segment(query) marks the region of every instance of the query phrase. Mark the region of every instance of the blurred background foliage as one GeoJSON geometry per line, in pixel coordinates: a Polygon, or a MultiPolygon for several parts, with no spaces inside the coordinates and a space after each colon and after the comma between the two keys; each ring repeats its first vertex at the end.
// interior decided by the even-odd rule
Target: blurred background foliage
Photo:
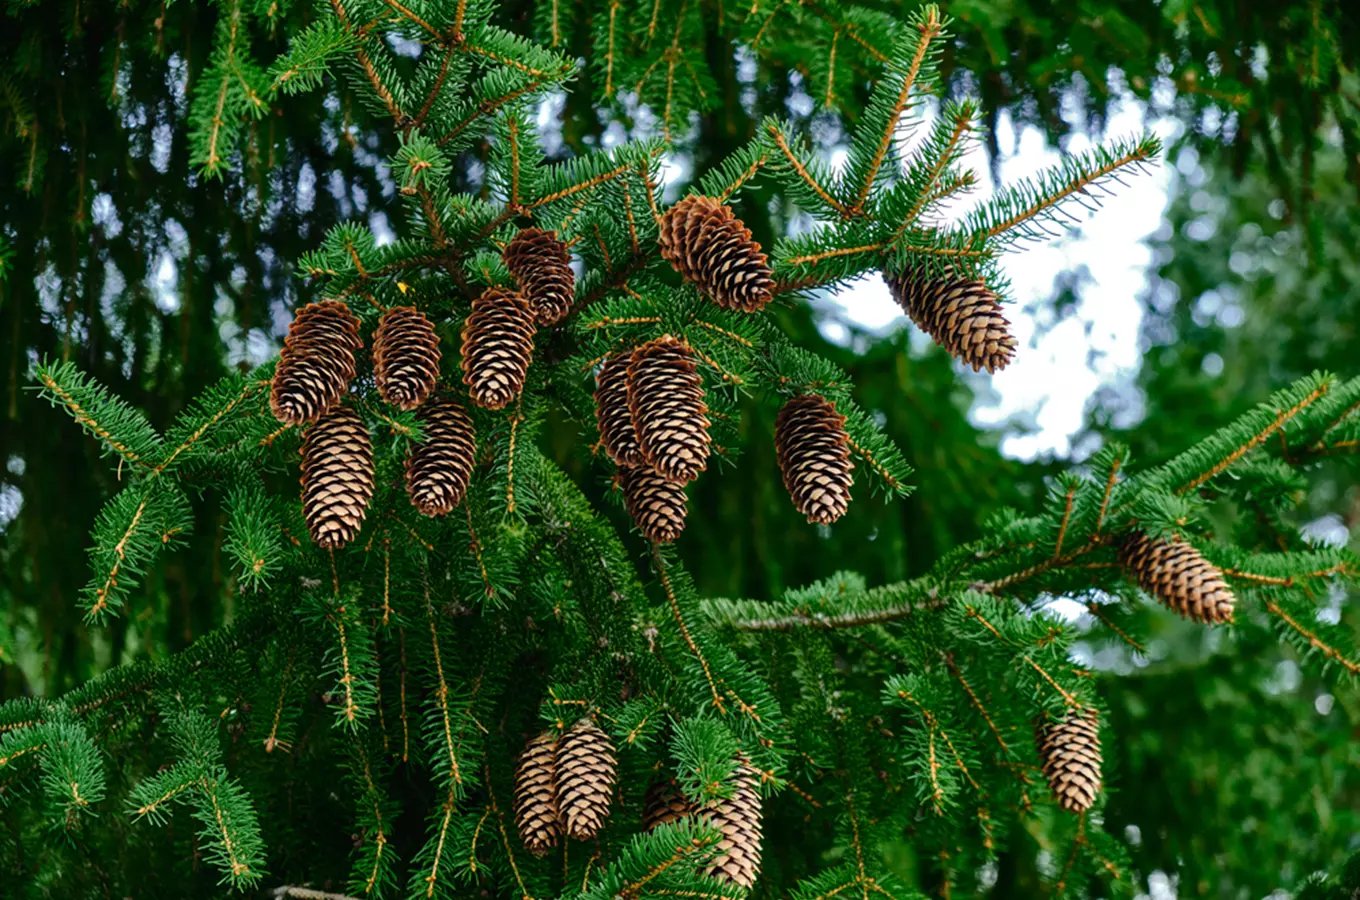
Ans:
{"type": "MultiPolygon", "coordinates": [[[[195,536],[145,579],[129,615],[104,630],[86,629],[73,601],[86,576],[87,533],[102,502],[117,488],[118,469],[28,389],[27,369],[40,356],[72,360],[163,426],[206,384],[275,354],[294,307],[314,295],[292,266],[334,222],[356,217],[382,224],[397,199],[382,161],[394,148],[365,126],[369,114],[340,91],[276,98],[233,119],[227,161],[210,177],[186,127],[217,30],[246,13],[252,57],[271,60],[310,11],[304,4],[10,1],[0,9],[0,472],[0,698],[59,693],[120,661],[171,654],[232,615],[234,586],[221,563],[221,497],[209,489],[195,501],[195,536]]],[[[1100,133],[1109,103],[1135,97],[1152,116],[1171,116],[1181,125],[1166,158],[1173,171],[1165,222],[1153,237],[1136,383],[1103,389],[1089,405],[1083,452],[1116,434],[1144,464],[1163,460],[1289,381],[1320,367],[1354,375],[1360,366],[1360,12],[1349,2],[955,0],[945,5],[960,34],[944,61],[952,91],[979,94],[989,114],[986,145],[998,157],[998,112],[1062,147],[1076,135],[1100,133]]],[[[1138,655],[1100,644],[1084,648],[1111,677],[1103,689],[1119,733],[1134,736],[1110,749],[1110,832],[1123,831],[1138,869],[1139,893],[1245,898],[1295,886],[1313,869],[1334,868],[1360,841],[1359,707],[1354,692],[1309,681],[1282,645],[1225,644],[1150,607],[1161,636],[1138,655]]],[[[845,347],[823,339],[815,310],[802,306],[778,312],[786,331],[851,371],[862,406],[879,414],[917,472],[915,495],[892,505],[863,501],[831,531],[806,528],[784,498],[769,441],[752,440],[739,471],[723,470],[697,483],[681,551],[706,595],[766,597],[842,568],[862,571],[871,584],[918,574],[947,549],[978,534],[988,513],[1037,500],[1060,461],[1011,459],[998,452],[1002,431],[977,427],[969,413],[986,380],[962,377],[944,354],[894,334],[853,333],[845,347]]],[[[718,3],[699,3],[694,50],[707,56],[713,88],[676,135],[676,158],[693,177],[744,141],[763,114],[777,112],[809,122],[830,153],[842,133],[837,115],[862,103],[866,83],[808,57],[787,34],[800,22],[905,20],[911,0],[860,5],[763,1],[773,23],[769,49],[753,60],[718,3]]],[[[586,67],[579,89],[543,109],[548,151],[559,159],[620,133],[656,130],[647,97],[602,92],[598,67],[586,67]]],[[[1317,538],[1356,545],[1360,500],[1353,468],[1326,463],[1308,504],[1317,538]]],[[[1033,854],[1006,854],[978,891],[1002,898],[1037,892],[1033,854]]],[[[551,454],[597,498],[603,490],[571,425],[550,430],[551,454]]],[[[512,0],[501,12],[505,26],[546,39],[544,13],[526,0],[512,0]]],[[[756,190],[738,212],[764,238],[785,218],[756,190]]],[[[480,149],[464,154],[455,176],[467,190],[482,190],[480,149]]],[[[1055,270],[1053,308],[1061,312],[1083,282],[1055,270]]],[[[1356,621],[1350,597],[1320,598],[1321,615],[1356,621]]],[[[597,21],[605,4],[591,0],[569,7],[580,22],[597,21]]],[[[770,433],[764,412],[750,407],[743,425],[749,435],[770,433]]],[[[586,57],[593,32],[581,27],[561,38],[586,57]]],[[[1235,528],[1234,510],[1221,511],[1222,528],[1235,528]]]]}

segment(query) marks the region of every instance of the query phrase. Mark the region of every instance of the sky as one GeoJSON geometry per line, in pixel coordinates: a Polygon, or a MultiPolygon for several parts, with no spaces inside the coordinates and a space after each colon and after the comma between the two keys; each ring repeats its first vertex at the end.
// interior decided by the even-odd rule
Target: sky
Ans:
{"type": "MultiPolygon", "coordinates": [[[[1082,427],[1087,403],[1099,388],[1109,385],[1130,385],[1139,368],[1140,297],[1146,287],[1146,270],[1153,258],[1146,240],[1161,226],[1173,175],[1170,164],[1162,163],[1149,172],[1112,185],[1113,195],[1100,198],[1102,208],[1090,216],[1073,206],[1083,222],[1064,238],[1010,252],[1001,260],[1012,283],[1012,303],[1005,308],[1021,347],[1013,364],[991,377],[958,366],[979,393],[971,414],[977,425],[1006,429],[1000,447],[1007,455],[1027,460],[1042,456],[1081,456],[1095,448],[1073,448],[1072,438],[1082,427]],[[1058,322],[1050,305],[1060,273],[1084,268],[1089,274],[1074,308],[1058,322]],[[1029,427],[1015,427],[1017,417],[1029,427]]],[[[849,342],[852,327],[880,334],[911,326],[876,273],[842,288],[824,302],[823,334],[834,342],[849,342]]],[[[1001,184],[1011,185],[1060,162],[1061,154],[1038,129],[1027,126],[1017,130],[1010,116],[1003,112],[998,127],[1001,184]]],[[[1178,126],[1172,119],[1148,119],[1143,105],[1131,98],[1112,107],[1102,140],[1133,136],[1147,129],[1167,140],[1178,126]]],[[[976,144],[965,161],[979,177],[979,187],[949,209],[949,218],[960,218],[986,200],[996,188],[985,149],[976,144]]],[[[1083,134],[1074,134],[1065,147],[1070,154],[1090,150],[1094,143],[1083,134]]],[[[915,134],[929,133],[930,110],[915,134]]],[[[926,345],[929,339],[918,331],[912,345],[926,345]]]]}

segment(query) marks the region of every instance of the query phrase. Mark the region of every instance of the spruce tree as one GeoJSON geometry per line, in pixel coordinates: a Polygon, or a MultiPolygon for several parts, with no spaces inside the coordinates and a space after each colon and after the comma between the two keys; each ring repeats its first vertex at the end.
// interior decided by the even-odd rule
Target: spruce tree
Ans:
{"type": "MultiPolygon", "coordinates": [[[[1031,510],[994,513],[979,540],[951,549],[919,578],[875,586],[846,571],[777,598],[702,598],[668,536],[684,525],[686,485],[777,436],[741,428],[746,405],[816,412],[780,427],[778,455],[792,503],[818,527],[911,492],[912,470],[842,370],[788,338],[776,315],[818,289],[876,271],[911,289],[913,319],[962,363],[992,369],[1008,362],[1003,252],[1052,233],[1080,207],[1158,159],[1159,142],[1142,136],[1077,156],[950,222],[946,203],[977,181],[960,161],[982,113],[970,99],[947,103],[920,141],[903,141],[933,83],[951,24],[933,5],[883,29],[876,83],[856,118],[844,166],[830,168],[789,121],[766,120],[685,197],[668,203],[659,169],[666,146],[707,96],[703,67],[687,57],[697,19],[680,10],[652,55],[597,54],[589,72],[608,86],[627,72],[659,114],[659,134],[548,164],[534,123],[535,101],[576,74],[567,54],[496,27],[491,4],[331,0],[267,67],[248,61],[233,24],[269,14],[231,5],[193,99],[193,156],[205,175],[218,173],[258,98],[340,82],[364,100],[397,144],[388,171],[408,214],[389,244],[362,223],[339,224],[296,267],[323,300],[300,308],[281,359],[210,386],[166,431],[68,361],[41,360],[31,369],[36,389],[105,449],[121,485],[93,526],[89,585],[77,600],[93,629],[136,614],[133,589],[193,527],[193,500],[204,491],[226,494],[225,556],[240,589],[231,621],[170,656],[118,667],[62,696],[0,705],[0,776],[10,827],[0,857],[12,882],[35,892],[175,893],[204,872],[230,890],[270,890],[275,896],[738,897],[748,890],[806,898],[970,892],[1002,849],[1032,837],[1046,854],[1040,873],[1054,893],[1113,892],[1130,886],[1125,846],[1102,817],[1116,773],[1100,772],[1102,748],[1119,744],[1088,667],[1073,659],[1074,626],[1045,610],[1053,597],[1079,598],[1103,632],[1141,652],[1147,638],[1139,609],[1158,601],[1229,641],[1284,640],[1328,679],[1360,674],[1353,637],[1315,616],[1319,595],[1354,583],[1360,563],[1349,551],[1301,546],[1289,512],[1316,461],[1360,446],[1360,380],[1309,375],[1163,464],[1142,466],[1113,444],[1058,479],[1031,510]],[[763,248],[733,207],[755,185],[801,215],[763,248]],[[540,447],[547,421],[574,424],[594,483],[577,484],[540,447]],[[1227,510],[1285,535],[1277,550],[1220,521],[1227,510]],[[486,159],[480,190],[461,190],[452,172],[468,152],[486,159]],[[656,818],[655,785],[674,786],[665,818],[656,818]],[[885,849],[906,845],[916,865],[894,865],[885,849]],[[602,487],[612,510],[587,499],[602,487]]],[[[617,5],[595,23],[607,40],[637,9],[617,5]]]]}

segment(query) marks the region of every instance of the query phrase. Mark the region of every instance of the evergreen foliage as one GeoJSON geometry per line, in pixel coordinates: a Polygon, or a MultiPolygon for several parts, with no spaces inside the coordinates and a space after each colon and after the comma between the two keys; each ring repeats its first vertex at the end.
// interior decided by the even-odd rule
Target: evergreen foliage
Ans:
{"type": "MultiPolygon", "coordinates": [[[[391,244],[360,223],[339,224],[296,267],[321,296],[350,304],[368,340],[386,309],[415,304],[443,333],[442,387],[459,393],[454,333],[484,290],[514,287],[500,254],[524,222],[554,229],[582,264],[570,318],[538,334],[524,389],[500,410],[468,408],[478,436],[479,460],[461,507],[442,519],[423,516],[409,504],[401,473],[410,447],[424,437],[417,416],[385,405],[365,372],[343,399],[371,428],[378,486],[356,541],[328,552],[309,542],[294,479],[303,426],[279,424],[268,408],[272,362],[205,390],[161,436],[145,416],[66,362],[33,366],[36,389],[115,456],[121,485],[94,523],[91,581],[79,603],[95,627],[132,615],[133,588],[194,525],[192,496],[226,491],[225,555],[234,569],[233,620],[170,657],[116,668],[58,698],[0,705],[0,788],[16,813],[0,866],[32,890],[173,893],[198,863],[231,889],[306,883],[356,896],[739,897],[744,890],[714,875],[723,834],[701,815],[641,834],[644,791],[656,777],[673,777],[696,808],[731,800],[733,776],[750,764],[777,824],[756,891],[804,897],[968,891],[1000,852],[1032,840],[1047,851],[1043,882],[1056,894],[1128,891],[1129,853],[1105,821],[1107,795],[1088,813],[1067,816],[1045,795],[1033,722],[1105,708],[1090,667],[1074,661],[1075,626],[1046,610],[1056,597],[1086,604],[1098,634],[1144,653],[1143,599],[1117,561],[1117,542],[1132,531],[1190,541],[1230,582],[1242,606],[1223,642],[1287,641],[1322,678],[1348,685],[1360,671],[1352,635],[1317,619],[1319,597],[1360,577],[1354,553],[1305,545],[1290,514],[1317,460],[1354,450],[1360,381],[1311,374],[1164,463],[1141,470],[1114,445],[1057,479],[1033,510],[996,513],[979,539],[946,552],[923,576],[875,587],[846,572],[773,600],[703,599],[678,552],[624,535],[540,446],[550,416],[576,424],[597,486],[615,473],[595,444],[594,373],[607,357],[669,333],[699,359],[717,460],[742,468],[741,450],[773,439],[744,429],[743,409],[815,391],[842,412],[855,470],[889,503],[910,493],[912,469],[839,366],[791,340],[776,316],[724,311],[665,267],[656,248],[664,141],[715,93],[695,36],[707,26],[698,5],[611,8],[594,22],[592,73],[610,97],[628,82],[658,113],[664,135],[549,163],[534,126],[531,102],[572,75],[571,24],[543,5],[537,19],[553,38],[537,44],[492,24],[493,4],[333,0],[271,66],[250,61],[246,34],[277,14],[236,0],[223,5],[208,63],[190,88],[191,157],[206,175],[225,175],[234,149],[276,96],[320,89],[335,73],[399,139],[390,170],[408,217],[391,244]],[[595,843],[565,842],[542,862],[525,852],[512,827],[513,758],[545,728],[559,734],[585,718],[602,727],[617,750],[619,778],[611,816],[595,843]],[[462,191],[453,176],[455,155],[485,148],[485,190],[462,191]],[[1216,523],[1225,507],[1276,529],[1277,546],[1216,523]],[[894,865],[884,850],[906,842],[915,864],[894,865]],[[640,48],[614,46],[618,35],[648,35],[640,48]],[[396,52],[411,41],[425,48],[415,61],[396,52]]],[[[1005,293],[1000,251],[1049,234],[1077,204],[1158,155],[1149,136],[1076,157],[949,228],[939,204],[974,183],[959,154],[980,113],[968,100],[947,107],[934,134],[901,158],[899,136],[936,73],[950,23],[929,5],[901,24],[865,7],[822,13],[799,5],[786,14],[867,50],[890,46],[838,172],[809,152],[795,123],[771,120],[702,183],[704,194],[732,202],[760,179],[818,227],[774,242],[777,306],[787,310],[805,291],[885,268],[967,274],[1005,293]]],[[[832,98],[843,62],[810,65],[832,98]]],[[[1116,746],[1124,734],[1102,717],[1102,740],[1116,746]]]]}

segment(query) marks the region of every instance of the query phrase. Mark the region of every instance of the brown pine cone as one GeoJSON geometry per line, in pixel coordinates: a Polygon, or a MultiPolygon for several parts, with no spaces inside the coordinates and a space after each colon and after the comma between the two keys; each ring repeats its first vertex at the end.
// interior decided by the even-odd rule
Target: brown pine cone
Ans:
{"type": "Polygon", "coordinates": [[[594,396],[596,415],[603,447],[610,458],[619,466],[635,466],[644,462],[628,404],[627,379],[630,355],[626,353],[610,357],[600,371],[594,396]]]}
{"type": "Polygon", "coordinates": [[[608,817],[617,768],[613,746],[608,736],[588,719],[581,719],[559,739],[555,758],[558,804],[566,833],[575,840],[586,840],[593,838],[603,826],[608,817]]]}
{"type": "Polygon", "coordinates": [[[384,313],[376,330],[373,347],[373,364],[378,391],[385,401],[404,410],[410,410],[424,402],[434,388],[438,378],[441,355],[439,338],[430,319],[413,307],[394,307],[384,313]]]}
{"type": "Polygon", "coordinates": [[[695,806],[685,798],[678,785],[673,779],[669,779],[655,782],[649,786],[644,797],[642,823],[644,830],[651,831],[659,827],[677,822],[692,816],[695,812],[695,806]]]}
{"type": "Polygon", "coordinates": [[[683,483],[694,480],[706,467],[711,441],[702,381],[688,346],[668,334],[634,349],[627,373],[628,402],[641,453],[656,471],[667,479],[683,483]]]}
{"type": "Polygon", "coordinates": [[[1235,599],[1220,570],[1205,559],[1193,545],[1179,538],[1165,539],[1153,538],[1141,532],[1132,532],[1119,548],[1120,563],[1134,575],[1141,587],[1178,614],[1197,622],[1214,624],[1232,622],[1235,599]]]}
{"type": "Polygon", "coordinates": [[[405,466],[406,487],[412,503],[423,515],[436,516],[447,514],[460,503],[468,487],[475,462],[475,430],[472,420],[460,404],[444,397],[428,402],[418,414],[423,430],[423,440],[411,447],[405,466]]]}
{"type": "Polygon", "coordinates": [[[685,279],[691,282],[723,308],[747,312],[757,312],[772,300],[773,275],[766,256],[743,222],[736,218],[730,207],[713,198],[691,195],[684,198],[664,214],[659,221],[659,242],[661,254],[685,279]]]}
{"type": "Polygon", "coordinates": [[[473,304],[462,330],[462,362],[463,380],[474,403],[488,409],[502,409],[518,396],[522,390],[532,356],[535,325],[528,303],[519,294],[489,287],[473,304]]]}
{"type": "Polygon", "coordinates": [[[1039,729],[1038,740],[1043,772],[1055,798],[1063,809],[1077,813],[1086,811],[1093,805],[1101,787],[1101,755],[1098,722],[1094,709],[1083,712],[1071,711],[1060,721],[1039,729]]]}
{"type": "Polygon", "coordinates": [[[980,281],[953,277],[947,271],[938,277],[927,278],[920,272],[909,271],[897,274],[885,272],[884,276],[894,297],[912,321],[952,355],[978,371],[984,368],[990,373],[1004,369],[1014,357],[1017,342],[1010,332],[1010,325],[1003,313],[999,298],[980,281]]]}
{"type": "Polygon", "coordinates": [[[707,871],[708,875],[748,888],[754,884],[760,872],[762,832],[762,803],[759,791],[759,773],[743,759],[732,776],[734,792],[730,797],[713,801],[705,806],[704,814],[709,822],[720,830],[723,836],[717,846],[720,852],[707,871]]]}
{"type": "Polygon", "coordinates": [[[844,428],[845,417],[837,412],[834,404],[813,393],[791,398],[781,409],[777,417],[775,433],[777,457],[784,484],[796,508],[807,517],[809,523],[831,524],[847,511],[852,483],[849,438],[844,428]]]}
{"type": "Polygon", "coordinates": [[[684,529],[687,512],[687,498],[684,485],[667,479],[645,464],[637,467],[622,467],[619,472],[619,479],[627,511],[639,529],[648,540],[660,543],[673,542],[684,529]]]}
{"type": "Polygon", "coordinates": [[[543,856],[558,843],[562,831],[556,793],[555,764],[556,741],[551,734],[546,732],[531,740],[520,756],[515,775],[514,798],[514,813],[517,830],[527,850],[535,856],[543,856]]]}
{"type": "Polygon", "coordinates": [[[336,406],[306,430],[302,447],[301,481],[304,516],[312,539],[322,548],[337,549],[350,543],[359,532],[374,491],[374,459],[367,426],[356,412],[345,406],[336,406]]]}
{"type": "Polygon", "coordinates": [[[555,232],[525,227],[512,239],[503,252],[504,263],[517,284],[521,294],[528,301],[538,326],[550,326],[558,323],[570,312],[574,291],[574,277],[566,244],[557,239],[555,232]]]}
{"type": "Polygon", "coordinates": [[[314,422],[341,399],[356,371],[355,353],[362,345],[359,335],[360,322],[343,302],[329,300],[310,304],[297,311],[291,324],[271,382],[271,409],[278,420],[287,424],[314,422]]]}

